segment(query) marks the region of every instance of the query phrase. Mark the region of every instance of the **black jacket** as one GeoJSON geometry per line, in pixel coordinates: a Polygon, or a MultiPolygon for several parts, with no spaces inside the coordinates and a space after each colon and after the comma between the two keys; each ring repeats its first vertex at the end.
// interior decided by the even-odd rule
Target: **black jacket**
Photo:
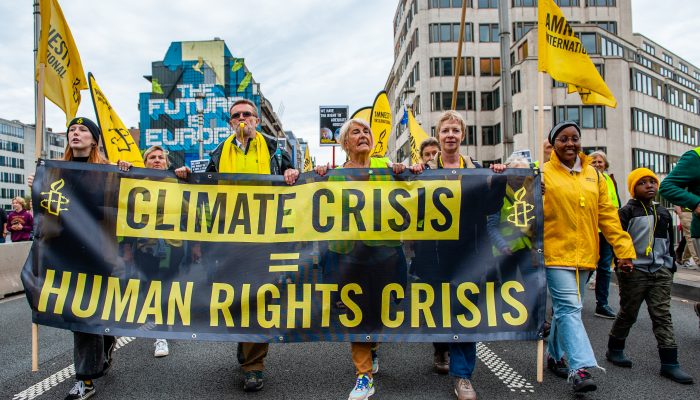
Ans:
{"type": "MultiPolygon", "coordinates": [[[[276,140],[270,139],[263,135],[263,137],[268,146],[269,153],[271,154],[270,165],[270,175],[282,175],[287,169],[294,168],[289,154],[283,149],[279,149],[279,153],[277,152],[278,148],[276,140]]],[[[206,170],[208,172],[218,172],[221,155],[225,141],[219,144],[210,154],[210,161],[206,170]]],[[[248,149],[246,147],[246,155],[248,149]]],[[[249,147],[250,142],[249,140],[248,145],[249,147]]]]}

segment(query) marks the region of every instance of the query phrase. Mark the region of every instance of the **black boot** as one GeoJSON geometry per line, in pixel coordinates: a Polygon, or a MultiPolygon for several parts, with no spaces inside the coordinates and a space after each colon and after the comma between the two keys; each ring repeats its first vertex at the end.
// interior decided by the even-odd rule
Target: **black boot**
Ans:
{"type": "Polygon", "coordinates": [[[632,361],[626,357],[624,353],[625,343],[625,338],[617,338],[613,336],[609,336],[608,347],[606,354],[607,360],[617,366],[628,368],[632,368],[632,361]]]}
{"type": "Polygon", "coordinates": [[[677,357],[677,348],[659,348],[659,352],[661,363],[660,375],[668,378],[678,383],[687,384],[693,384],[693,378],[681,369],[677,357]]]}

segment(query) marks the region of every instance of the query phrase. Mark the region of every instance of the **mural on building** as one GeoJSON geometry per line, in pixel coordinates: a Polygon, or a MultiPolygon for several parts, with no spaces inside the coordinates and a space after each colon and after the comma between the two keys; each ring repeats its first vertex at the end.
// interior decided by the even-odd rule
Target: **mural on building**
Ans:
{"type": "Polygon", "coordinates": [[[229,109],[233,102],[241,98],[252,100],[260,111],[261,99],[257,84],[246,67],[243,59],[233,57],[224,41],[220,40],[195,42],[172,42],[163,61],[152,62],[152,76],[146,78],[152,82],[152,91],[148,93],[141,93],[139,101],[141,135],[140,146],[142,150],[154,145],[160,145],[170,150],[172,157],[178,161],[189,165],[189,160],[198,159],[200,123],[203,127],[203,144],[205,156],[230,135],[230,129],[228,123],[229,109]]]}

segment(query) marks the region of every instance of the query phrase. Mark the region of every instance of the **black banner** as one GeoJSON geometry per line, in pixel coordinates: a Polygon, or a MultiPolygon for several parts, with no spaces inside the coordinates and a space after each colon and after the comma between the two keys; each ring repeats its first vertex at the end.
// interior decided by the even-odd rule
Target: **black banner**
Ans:
{"type": "Polygon", "coordinates": [[[188,182],[178,180],[172,172],[137,168],[120,173],[115,166],[41,160],[36,173],[32,194],[37,225],[31,254],[21,275],[36,323],[83,332],[146,337],[256,342],[342,341],[429,341],[536,340],[545,316],[545,278],[542,256],[542,201],[538,171],[516,168],[497,175],[487,169],[435,170],[418,175],[395,175],[388,169],[336,169],[323,178],[313,173],[302,174],[296,185],[289,186],[278,176],[230,174],[193,174],[188,182]]]}

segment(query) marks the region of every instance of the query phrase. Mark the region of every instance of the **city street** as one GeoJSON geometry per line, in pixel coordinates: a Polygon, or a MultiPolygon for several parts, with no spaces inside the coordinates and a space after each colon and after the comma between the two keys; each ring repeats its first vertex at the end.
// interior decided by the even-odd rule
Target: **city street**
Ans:
{"type": "MultiPolygon", "coordinates": [[[[115,354],[115,364],[107,376],[96,381],[96,399],[194,399],[345,399],[355,381],[348,343],[313,343],[273,345],[266,360],[265,387],[261,393],[245,394],[240,387],[242,376],[235,358],[236,343],[170,341],[170,356],[159,359],[153,357],[153,340],[122,338],[115,354]]],[[[700,398],[700,384],[684,386],[658,376],[659,361],[648,315],[644,307],[629,339],[627,353],[634,362],[633,369],[618,368],[604,360],[607,334],[613,321],[593,316],[593,291],[586,290],[584,320],[602,370],[592,371],[600,389],[584,396],[575,396],[567,383],[545,370],[544,384],[537,384],[535,370],[536,344],[532,342],[492,342],[479,345],[479,359],[473,381],[480,399],[695,399],[700,398]]],[[[70,332],[40,326],[40,372],[30,373],[30,312],[26,299],[21,295],[0,301],[0,366],[0,394],[6,399],[62,399],[73,384],[72,369],[72,337],[70,332]]],[[[380,346],[380,371],[376,377],[377,392],[372,399],[453,399],[450,378],[432,373],[432,346],[426,343],[391,343],[380,346]]],[[[672,308],[681,364],[697,381],[700,377],[700,330],[691,302],[674,297],[672,308]]],[[[611,304],[617,304],[617,287],[612,286],[611,304]]]]}

